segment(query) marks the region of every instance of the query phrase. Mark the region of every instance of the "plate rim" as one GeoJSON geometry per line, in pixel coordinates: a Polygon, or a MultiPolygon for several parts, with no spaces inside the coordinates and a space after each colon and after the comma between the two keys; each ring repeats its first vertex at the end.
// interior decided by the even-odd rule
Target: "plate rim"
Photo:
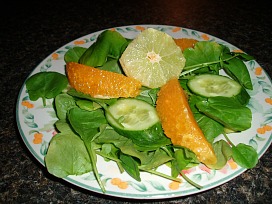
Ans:
{"type": "MultiPolygon", "coordinates": [[[[21,122],[19,117],[19,113],[20,99],[22,96],[25,85],[26,80],[33,74],[36,69],[42,65],[45,61],[47,59],[54,53],[63,48],[69,45],[73,42],[96,33],[100,33],[105,30],[116,28],[122,28],[140,26],[145,27],[174,27],[181,28],[192,31],[197,31],[195,32],[206,34],[216,39],[226,43],[234,47],[239,48],[232,44],[222,39],[217,37],[201,31],[179,26],[172,25],[156,24],[134,24],[130,25],[126,25],[109,28],[107,28],[93,32],[77,38],[63,45],[49,54],[48,56],[41,60],[41,62],[33,68],[29,75],[26,78],[21,86],[20,90],[17,96],[16,107],[16,123],[21,137],[28,150],[35,158],[41,164],[45,167],[45,163],[44,162],[28,142],[21,126],[21,122]]],[[[230,174],[230,178],[224,178],[220,181],[218,185],[212,185],[212,183],[207,185],[201,190],[195,189],[195,192],[188,194],[183,195],[180,191],[170,191],[172,192],[167,191],[163,197],[159,197],[162,195],[156,194],[146,197],[139,197],[143,194],[137,194],[131,193],[131,195],[131,197],[127,197],[130,193],[126,193],[118,192],[113,191],[112,194],[109,194],[110,190],[105,193],[101,192],[103,191],[99,191],[98,192],[94,186],[90,186],[80,183],[80,185],[74,183],[78,182],[69,177],[62,179],[72,184],[84,189],[105,195],[133,199],[161,199],[174,198],[186,196],[191,196],[195,194],[210,190],[230,181],[230,180],[234,179],[240,175],[248,169],[243,168],[238,169],[240,170],[234,172],[234,173],[230,174]],[[89,189],[91,188],[95,188],[95,189],[89,189]]],[[[272,140],[271,134],[265,145],[258,154],[258,160],[262,157],[269,148],[271,144],[272,140]]],[[[272,81],[265,69],[263,69],[264,73],[268,79],[272,85],[272,81]]],[[[255,60],[254,60],[257,64],[259,63],[255,60]]]]}

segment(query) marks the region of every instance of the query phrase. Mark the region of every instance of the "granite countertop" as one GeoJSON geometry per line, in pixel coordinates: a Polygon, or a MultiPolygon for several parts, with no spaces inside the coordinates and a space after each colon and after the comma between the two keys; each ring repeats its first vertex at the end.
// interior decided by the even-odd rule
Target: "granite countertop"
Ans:
{"type": "Polygon", "coordinates": [[[72,1],[59,0],[55,1],[45,0],[31,2],[11,0],[2,5],[0,41],[1,99],[0,151],[1,157],[0,203],[142,203],[146,202],[153,203],[241,203],[270,203],[272,196],[271,190],[272,184],[272,176],[271,147],[266,151],[255,168],[246,171],[236,178],[215,188],[190,196],[161,200],[132,200],[115,198],[94,193],[75,186],[49,175],[46,170],[31,154],[24,143],[19,133],[16,122],[16,103],[21,86],[30,73],[43,59],[62,46],[80,37],[103,29],[128,25],[149,24],[172,25],[197,30],[220,38],[234,45],[253,56],[270,77],[272,76],[272,63],[271,59],[272,49],[272,29],[271,10],[268,5],[269,1],[238,1],[230,0],[226,1],[218,0],[203,1],[191,0],[175,0],[171,1],[161,0],[149,0],[133,2],[120,0],[110,1],[103,0],[95,1],[86,1],[82,0],[72,1]]]}

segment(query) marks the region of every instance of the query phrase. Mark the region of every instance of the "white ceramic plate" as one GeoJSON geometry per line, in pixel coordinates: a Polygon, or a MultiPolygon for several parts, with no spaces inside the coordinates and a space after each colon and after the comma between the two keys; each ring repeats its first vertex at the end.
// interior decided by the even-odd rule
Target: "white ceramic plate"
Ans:
{"type": "MultiPolygon", "coordinates": [[[[181,184],[177,185],[169,180],[146,173],[141,173],[142,182],[137,182],[125,173],[121,174],[114,162],[105,162],[100,156],[97,164],[99,172],[107,190],[106,194],[117,197],[148,199],[170,198],[190,195],[213,188],[227,182],[243,173],[246,169],[240,167],[235,163],[231,159],[223,169],[219,170],[212,170],[208,169],[202,164],[187,171],[186,175],[191,179],[205,188],[199,190],[184,181],[181,184]]],[[[254,87],[253,91],[250,91],[251,99],[248,106],[252,110],[253,116],[252,126],[249,130],[239,133],[230,134],[230,138],[234,144],[243,143],[251,145],[256,148],[260,159],[271,143],[271,137],[272,117],[272,87],[270,78],[255,60],[246,63],[252,79],[254,87]],[[265,130],[264,126],[268,127],[265,130]]],[[[40,163],[44,165],[44,158],[51,138],[56,133],[53,124],[57,119],[52,104],[52,100],[47,100],[47,106],[43,108],[41,99],[34,102],[30,100],[24,83],[18,97],[16,118],[19,131],[24,142],[29,150],[40,163]],[[37,133],[40,133],[40,139],[38,139],[37,133]]],[[[175,38],[192,38],[203,41],[204,40],[214,41],[226,45],[232,50],[239,50],[238,48],[222,40],[208,34],[193,30],[174,26],[158,25],[133,25],[113,28],[127,38],[133,38],[137,36],[141,30],[150,27],[156,28],[169,34],[175,38]]],[[[54,52],[41,62],[33,71],[30,75],[44,71],[56,71],[64,74],[64,55],[67,50],[74,46],[78,46],[89,47],[97,38],[102,31],[98,31],[75,40],[65,45],[54,52]]],[[[94,192],[103,193],[92,173],[88,173],[80,176],[70,176],[64,180],[76,185],[94,192]]],[[[161,166],[158,170],[170,175],[169,167],[161,166]]]]}

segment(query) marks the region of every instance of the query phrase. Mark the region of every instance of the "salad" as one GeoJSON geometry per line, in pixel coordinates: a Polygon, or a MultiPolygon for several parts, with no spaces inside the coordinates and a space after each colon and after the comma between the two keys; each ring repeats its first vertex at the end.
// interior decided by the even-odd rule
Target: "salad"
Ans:
{"type": "MultiPolygon", "coordinates": [[[[96,165],[98,155],[106,161],[114,161],[118,165],[120,172],[126,171],[134,180],[141,181],[140,171],[145,171],[177,182],[181,181],[180,175],[191,184],[197,188],[203,187],[187,178],[183,171],[201,163],[194,151],[183,146],[173,145],[172,141],[166,135],[156,114],[156,104],[161,87],[155,87],[141,86],[138,95],[134,97],[99,97],[81,92],[72,87],[66,75],[55,72],[41,72],[31,76],[26,82],[26,86],[30,99],[34,101],[42,98],[44,106],[47,98],[53,98],[58,121],[54,124],[59,133],[52,138],[45,159],[46,167],[50,173],[60,178],[64,178],[70,175],[80,175],[92,171],[97,179],[102,191],[107,192],[100,178],[96,165]],[[130,129],[122,125],[126,115],[130,116],[136,108],[135,116],[126,124],[132,124],[139,121],[145,121],[141,125],[137,123],[130,129]],[[171,170],[171,175],[163,174],[155,170],[162,165],[167,165],[171,170]],[[117,116],[116,110],[124,105],[130,108],[122,114],[117,116]],[[145,111],[152,112],[154,116],[152,120],[146,116],[145,111]],[[141,108],[137,113],[137,107],[141,108]]],[[[228,133],[244,131],[251,127],[252,114],[247,105],[250,97],[246,90],[252,89],[252,83],[248,71],[244,62],[254,58],[244,53],[231,52],[228,47],[215,42],[199,41],[191,47],[184,49],[182,53],[186,61],[178,77],[178,81],[188,97],[188,103],[196,121],[207,141],[211,144],[217,159],[215,163],[206,164],[209,169],[220,169],[224,167],[227,161],[231,158],[240,166],[246,168],[252,168],[258,163],[258,155],[254,148],[245,144],[234,145],[227,135],[228,133]],[[222,85],[217,89],[218,95],[209,95],[214,91],[208,89],[212,87],[211,80],[222,85]],[[224,134],[225,140],[216,141],[217,136],[224,134]],[[220,75],[223,69],[228,77],[220,75]]],[[[74,63],[126,76],[119,60],[128,46],[132,43],[134,39],[127,39],[123,37],[116,31],[103,31],[95,42],[88,48],[77,46],[70,49],[66,52],[64,59],[67,65],[74,63]]]]}

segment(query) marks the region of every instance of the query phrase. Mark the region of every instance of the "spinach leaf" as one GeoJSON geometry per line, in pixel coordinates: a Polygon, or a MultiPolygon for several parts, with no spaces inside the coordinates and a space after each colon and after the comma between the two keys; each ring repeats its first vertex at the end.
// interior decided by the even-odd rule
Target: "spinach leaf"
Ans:
{"type": "Polygon", "coordinates": [[[99,107],[95,107],[94,102],[93,102],[89,100],[77,100],[76,103],[76,105],[80,106],[78,107],[84,110],[91,111],[92,111],[98,108],[99,107]]]}
{"type": "Polygon", "coordinates": [[[120,64],[118,59],[110,59],[110,58],[100,67],[99,68],[99,69],[113,72],[121,74],[124,74],[123,70],[120,64]]]}
{"type": "Polygon", "coordinates": [[[258,162],[258,155],[255,149],[251,146],[241,143],[236,146],[232,146],[232,150],[233,154],[232,156],[235,162],[242,167],[249,169],[255,167],[258,162]]]}
{"type": "Polygon", "coordinates": [[[140,173],[137,162],[130,156],[122,153],[120,153],[120,158],[119,156],[121,163],[122,166],[128,174],[133,178],[138,181],[141,181],[140,174],[140,173]]]}
{"type": "Polygon", "coordinates": [[[226,133],[223,133],[224,136],[228,142],[231,146],[232,150],[232,157],[235,162],[242,167],[249,169],[254,168],[258,162],[258,154],[257,152],[252,146],[241,143],[240,143],[237,145],[235,145],[231,142],[226,133]]]}
{"type": "MultiPolygon", "coordinates": [[[[222,63],[222,65],[226,73],[235,80],[238,81],[244,88],[252,90],[253,88],[253,87],[249,73],[247,68],[243,61],[238,58],[232,58],[232,59],[222,63]]],[[[222,60],[227,59],[234,56],[228,53],[223,53],[222,58],[222,60]]]]}
{"type": "Polygon", "coordinates": [[[56,135],[51,139],[49,147],[47,153],[45,157],[45,162],[47,169],[49,173],[56,176],[56,177],[63,178],[69,175],[80,175],[88,172],[92,170],[91,162],[86,149],[82,140],[78,136],[74,134],[70,131],[69,133],[60,133],[56,135]]]}
{"type": "Polygon", "coordinates": [[[97,160],[95,150],[95,144],[93,141],[96,135],[100,133],[100,131],[99,127],[103,125],[103,124],[107,124],[107,122],[105,118],[104,113],[101,109],[97,109],[93,111],[89,111],[83,110],[77,107],[70,109],[68,116],[69,121],[74,130],[77,132],[83,141],[89,155],[91,161],[94,174],[103,192],[105,192],[105,188],[100,178],[97,168],[96,164],[97,160]]]}
{"type": "Polygon", "coordinates": [[[126,39],[119,33],[117,31],[105,30],[98,36],[97,41],[90,46],[83,54],[79,59],[79,63],[94,67],[99,67],[104,65],[107,60],[108,57],[115,59],[119,59],[119,58],[126,47],[128,43],[126,39]]]}
{"type": "Polygon", "coordinates": [[[35,101],[39,99],[41,97],[43,101],[43,105],[46,106],[46,99],[50,99],[55,97],[60,93],[66,88],[68,84],[68,80],[66,76],[57,72],[40,72],[33,75],[26,80],[26,88],[28,92],[30,100],[35,101]]]}
{"type": "Polygon", "coordinates": [[[191,95],[189,99],[189,104],[193,114],[200,128],[208,141],[212,144],[215,138],[219,135],[224,131],[224,126],[218,122],[207,116],[199,111],[196,106],[197,103],[201,102],[206,100],[207,99],[200,96],[195,95],[191,95]]]}
{"type": "Polygon", "coordinates": [[[71,108],[76,107],[76,103],[73,97],[65,93],[64,93],[57,95],[55,98],[55,106],[57,115],[60,120],[65,120],[67,116],[67,113],[71,108]]]}
{"type": "Polygon", "coordinates": [[[107,124],[107,120],[105,119],[104,112],[100,109],[95,110],[93,111],[89,111],[83,110],[77,107],[70,109],[69,113],[68,114],[68,118],[74,130],[79,134],[81,138],[85,141],[91,142],[93,138],[99,131],[99,127],[103,124],[107,124]]]}
{"type": "Polygon", "coordinates": [[[236,100],[234,98],[222,97],[213,97],[209,98],[205,101],[198,102],[196,105],[200,112],[204,113],[206,115],[211,118],[220,123],[225,127],[234,131],[242,131],[247,129],[251,127],[252,115],[251,110],[248,108],[242,105],[236,100]]]}
{"type": "Polygon", "coordinates": [[[72,132],[74,133],[69,123],[65,120],[57,120],[54,125],[55,125],[56,128],[58,132],[64,133],[68,133],[72,132]]]}
{"type": "Polygon", "coordinates": [[[87,48],[81,47],[74,47],[72,48],[71,48],[65,53],[64,58],[65,63],[72,62],[78,62],[83,53],[87,50],[87,48]]]}

